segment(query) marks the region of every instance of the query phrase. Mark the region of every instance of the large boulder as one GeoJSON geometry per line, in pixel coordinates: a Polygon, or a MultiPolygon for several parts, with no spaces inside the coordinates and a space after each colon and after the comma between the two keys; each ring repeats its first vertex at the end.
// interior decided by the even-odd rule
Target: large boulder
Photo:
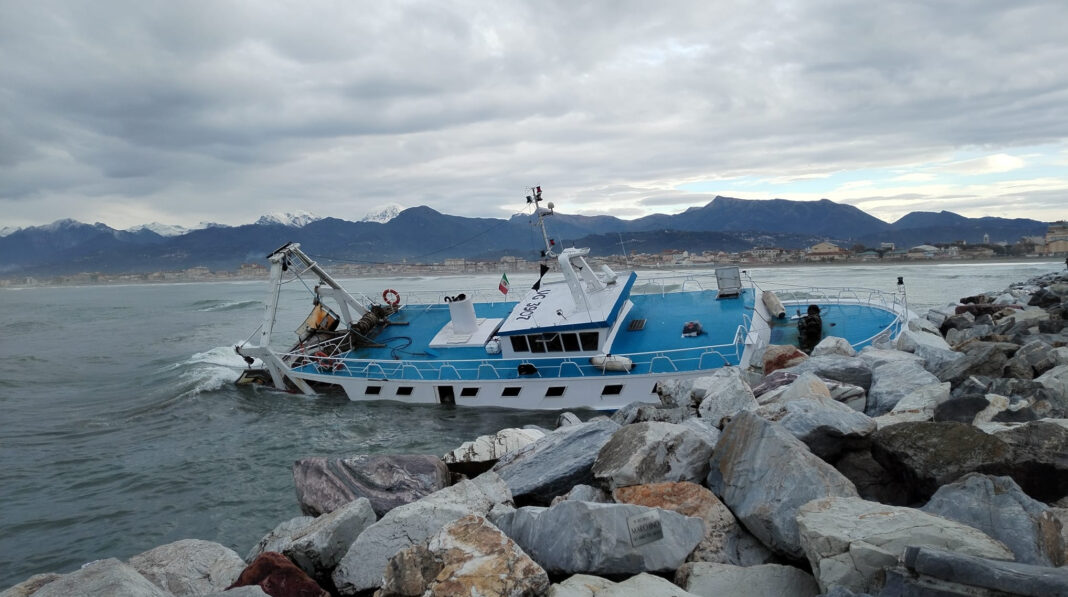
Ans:
{"type": "Polygon", "coordinates": [[[826,384],[812,373],[804,373],[788,386],[775,401],[760,407],[755,413],[768,420],[776,422],[807,445],[812,452],[825,460],[831,460],[843,451],[863,445],[866,437],[876,430],[877,426],[873,419],[833,399],[826,384]]]}
{"type": "Polygon", "coordinates": [[[871,451],[875,459],[889,471],[903,481],[909,492],[911,502],[925,501],[941,486],[954,481],[969,472],[996,472],[1004,469],[1011,459],[1012,449],[1003,441],[967,424],[951,422],[907,422],[881,429],[871,436],[871,451]]]}
{"type": "Polygon", "coordinates": [[[316,517],[306,516],[301,516],[290,519],[279,524],[261,539],[249,552],[245,557],[245,562],[250,562],[263,552],[279,552],[292,541],[294,536],[315,521],[316,517]]]}
{"type": "Polygon", "coordinates": [[[715,446],[707,434],[702,434],[686,426],[669,423],[648,422],[626,425],[614,433],[611,438],[600,450],[592,469],[595,478],[602,481],[611,489],[627,486],[666,481],[702,481],[708,474],[710,457],[715,446]]]}
{"type": "Polygon", "coordinates": [[[848,357],[853,357],[857,355],[856,351],[846,339],[839,337],[831,336],[827,336],[820,341],[812,350],[812,356],[818,356],[830,354],[835,354],[848,357]]]}
{"type": "Polygon", "coordinates": [[[734,418],[725,428],[711,460],[711,468],[706,485],[724,501],[752,534],[774,551],[796,558],[803,554],[797,534],[796,516],[798,507],[813,499],[830,496],[858,496],[854,485],[830,465],[811,453],[803,443],[779,425],[767,421],[753,413],[743,412],[734,418]]]}
{"type": "Polygon", "coordinates": [[[40,573],[32,576],[0,592],[0,597],[29,597],[39,591],[43,586],[61,578],[62,575],[55,573],[40,573]]]}
{"type": "Polygon", "coordinates": [[[69,597],[75,595],[119,597],[172,597],[171,593],[158,587],[130,566],[113,558],[88,563],[76,571],[62,575],[43,585],[32,594],[35,597],[69,597]]]}
{"type": "Polygon", "coordinates": [[[1050,369],[1035,379],[1036,382],[1053,391],[1063,397],[1068,397],[1068,364],[1059,365],[1050,369]]]}
{"type": "Polygon", "coordinates": [[[773,555],[757,540],[740,525],[732,513],[713,493],[703,486],[687,482],[673,483],[659,483],[618,488],[612,493],[616,502],[669,510],[687,516],[700,518],[705,524],[705,537],[689,557],[687,561],[715,562],[745,566],[749,566],[767,563],[774,559],[773,555]]]}
{"type": "Polygon", "coordinates": [[[256,557],[240,574],[230,588],[257,585],[266,593],[274,597],[330,597],[329,593],[320,587],[315,581],[283,555],[276,552],[266,552],[256,557]]]}
{"type": "Polygon", "coordinates": [[[764,375],[767,375],[779,370],[792,367],[808,359],[808,355],[802,351],[797,346],[787,345],[770,345],[764,350],[762,362],[764,375]]]}
{"type": "Polygon", "coordinates": [[[902,567],[888,571],[886,587],[882,595],[939,596],[965,595],[983,597],[1000,597],[1010,595],[1033,597],[1068,596],[1068,568],[1053,568],[987,558],[927,547],[910,547],[905,550],[902,567]]]}
{"type": "Polygon", "coordinates": [[[195,539],[185,539],[158,547],[131,557],[127,563],[158,587],[176,596],[195,595],[224,590],[231,585],[245,567],[245,562],[236,552],[218,543],[195,539]]]}
{"type": "Polygon", "coordinates": [[[699,519],[660,509],[626,504],[600,504],[572,501],[565,501],[548,508],[530,506],[491,515],[491,520],[551,575],[582,573],[604,575],[629,575],[644,572],[668,572],[677,569],[703,538],[705,533],[703,522],[699,519]]]}
{"type": "Polygon", "coordinates": [[[971,473],[952,483],[941,487],[921,510],[969,525],[1004,543],[1014,553],[1016,561],[1028,564],[1059,566],[1065,562],[1064,546],[1061,540],[1061,525],[1045,505],[1027,496],[1011,478],[971,473]]]}
{"type": "Polygon", "coordinates": [[[908,505],[910,501],[910,494],[906,487],[892,474],[873,458],[869,448],[845,453],[834,462],[834,467],[855,485],[860,496],[865,499],[891,505],[908,505]]]}
{"type": "Polygon", "coordinates": [[[361,498],[328,514],[322,515],[293,535],[290,541],[279,550],[304,571],[316,579],[327,578],[356,539],[364,530],[377,520],[370,502],[365,498],[361,498]]]}
{"type": "Polygon", "coordinates": [[[381,516],[395,507],[415,501],[448,485],[449,473],[444,463],[435,455],[360,455],[343,459],[316,457],[297,460],[293,466],[293,475],[300,507],[305,515],[316,516],[330,512],[360,497],[369,499],[377,515],[381,516]]]}
{"type": "Polygon", "coordinates": [[[820,594],[820,589],[813,576],[795,567],[776,564],[768,564],[746,567],[715,563],[698,562],[684,564],[676,573],[675,582],[685,590],[702,596],[763,597],[767,596],[790,597],[813,597],[820,594]]]}
{"type": "Polygon", "coordinates": [[[386,565],[392,556],[403,549],[424,541],[449,523],[471,514],[485,516],[496,504],[510,504],[511,497],[507,487],[499,477],[492,473],[486,473],[473,480],[465,480],[428,496],[418,501],[395,508],[359,534],[337,566],[332,576],[333,581],[340,594],[349,595],[379,587],[386,565]]]}
{"type": "Polygon", "coordinates": [[[1006,430],[995,432],[994,437],[1008,445],[1012,453],[1007,466],[988,471],[997,474],[1010,475],[1030,497],[1049,503],[1068,496],[1068,419],[1044,419],[1013,426],[1006,430]]]}
{"type": "Polygon", "coordinates": [[[565,493],[578,484],[592,484],[594,480],[592,468],[598,453],[620,427],[617,423],[607,419],[601,419],[558,429],[533,443],[502,458],[492,469],[506,484],[515,500],[522,503],[547,504],[556,496],[565,493]]]}
{"type": "Polygon", "coordinates": [[[711,375],[695,379],[693,386],[693,397],[700,400],[698,411],[699,416],[717,428],[721,428],[724,420],[743,410],[755,410],[758,405],[751,388],[744,378],[742,370],[737,367],[727,367],[717,370],[711,375]]]}
{"type": "Polygon", "coordinates": [[[618,583],[596,576],[581,574],[572,575],[562,582],[551,586],[547,596],[552,597],[647,597],[654,596],[687,597],[700,597],[692,593],[683,590],[666,579],[646,573],[641,573],[618,583]]]}
{"type": "Polygon", "coordinates": [[[893,408],[890,412],[874,418],[880,428],[906,421],[925,421],[933,419],[939,406],[950,400],[951,396],[951,385],[947,382],[922,386],[913,390],[904,396],[893,408]]]}
{"type": "Polygon", "coordinates": [[[496,595],[507,596],[542,595],[550,585],[546,572],[539,566],[512,541],[482,516],[469,515],[445,526],[425,543],[416,544],[397,553],[390,560],[385,572],[382,588],[375,594],[379,597],[406,597],[420,595],[496,595]]]}
{"type": "Polygon", "coordinates": [[[872,383],[869,391],[865,413],[873,417],[882,415],[891,411],[900,401],[913,392],[931,386],[937,386],[941,383],[938,378],[926,370],[917,361],[903,360],[886,363],[873,369],[872,374],[872,383]]]}
{"type": "Polygon", "coordinates": [[[935,366],[928,365],[928,369],[941,381],[948,382],[956,385],[969,376],[988,376],[995,377],[1000,376],[1008,360],[1008,353],[1014,352],[1018,347],[1014,344],[1006,343],[973,341],[957,347],[963,352],[963,356],[958,359],[939,364],[935,366]]]}
{"type": "Polygon", "coordinates": [[[944,548],[966,554],[1012,560],[1012,554],[1005,546],[972,527],[913,509],[884,505],[855,498],[830,497],[812,501],[800,507],[797,522],[804,551],[820,587],[825,590],[832,586],[841,586],[852,591],[878,591],[882,585],[886,568],[895,567],[907,546],[927,546],[944,548]]]}
{"type": "MultiPolygon", "coordinates": [[[[504,455],[524,447],[545,436],[540,430],[507,428],[490,435],[484,435],[466,443],[444,455],[442,460],[451,469],[474,477],[488,469],[504,455]]],[[[568,422],[564,426],[581,423],[576,418],[572,422],[567,416],[575,417],[572,413],[564,413],[559,418],[568,422]]]]}
{"type": "Polygon", "coordinates": [[[793,366],[783,370],[799,374],[811,371],[821,378],[833,380],[861,387],[867,390],[871,387],[872,379],[872,370],[864,360],[858,357],[850,357],[834,354],[828,354],[813,357],[793,366]]]}
{"type": "Polygon", "coordinates": [[[657,422],[680,423],[686,420],[691,416],[691,408],[680,406],[666,406],[662,404],[657,404],[641,402],[632,402],[612,414],[611,419],[621,426],[643,422],[657,422]]]}

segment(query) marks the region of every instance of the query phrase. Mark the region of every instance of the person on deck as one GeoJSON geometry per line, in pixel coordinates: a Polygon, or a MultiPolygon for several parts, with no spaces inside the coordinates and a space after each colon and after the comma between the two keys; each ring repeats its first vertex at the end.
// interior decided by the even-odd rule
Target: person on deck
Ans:
{"type": "Polygon", "coordinates": [[[822,338],[822,320],[820,316],[820,308],[816,305],[808,305],[807,314],[798,321],[798,336],[799,348],[807,354],[811,354],[814,347],[819,343],[822,338]]]}

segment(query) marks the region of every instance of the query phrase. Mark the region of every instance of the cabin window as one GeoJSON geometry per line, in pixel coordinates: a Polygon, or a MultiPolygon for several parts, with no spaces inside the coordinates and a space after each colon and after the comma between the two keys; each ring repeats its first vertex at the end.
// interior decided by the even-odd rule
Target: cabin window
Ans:
{"type": "Polygon", "coordinates": [[[478,392],[479,392],[479,388],[475,387],[465,387],[461,389],[460,397],[472,397],[477,396],[478,392]]]}
{"type": "Polygon", "coordinates": [[[563,346],[560,334],[556,333],[551,334],[544,334],[543,337],[548,352],[563,352],[563,346]]]}
{"type": "Polygon", "coordinates": [[[510,397],[519,396],[521,389],[521,387],[515,386],[511,386],[509,387],[505,387],[502,391],[502,396],[506,397],[510,397]]]}
{"type": "Polygon", "coordinates": [[[601,393],[602,396],[615,395],[621,394],[623,388],[623,384],[615,384],[611,385],[605,385],[601,393]]]}
{"type": "Polygon", "coordinates": [[[582,332],[578,334],[581,345],[583,351],[594,351],[598,349],[598,332],[582,332]]]}
{"type": "Polygon", "coordinates": [[[652,388],[651,393],[655,394],[658,393],[658,383],[654,383],[653,387],[652,388]]]}
{"type": "Polygon", "coordinates": [[[396,391],[396,395],[401,396],[408,396],[412,394],[413,388],[409,386],[401,386],[403,387],[398,387],[396,391]]]}
{"type": "Polygon", "coordinates": [[[530,350],[534,353],[542,353],[546,352],[546,345],[545,336],[539,335],[529,337],[530,350]]]}
{"type": "Polygon", "coordinates": [[[568,352],[576,352],[580,350],[580,343],[577,334],[571,333],[564,333],[566,334],[561,334],[564,350],[568,352]]]}
{"type": "Polygon", "coordinates": [[[511,336],[511,340],[512,348],[514,352],[525,352],[529,351],[526,336],[511,336]]]}
{"type": "Polygon", "coordinates": [[[381,391],[381,386],[366,386],[365,391],[365,395],[379,395],[381,391]]]}
{"type": "Polygon", "coordinates": [[[563,395],[567,386],[555,386],[547,388],[545,395],[547,397],[558,397],[563,395]]]}

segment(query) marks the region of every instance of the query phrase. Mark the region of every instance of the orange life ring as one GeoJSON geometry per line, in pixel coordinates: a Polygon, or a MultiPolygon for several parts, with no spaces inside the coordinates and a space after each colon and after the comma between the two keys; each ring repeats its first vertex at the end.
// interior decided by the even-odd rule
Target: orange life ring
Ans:
{"type": "Polygon", "coordinates": [[[317,362],[317,367],[320,371],[337,370],[342,367],[342,363],[338,359],[330,358],[324,351],[317,351],[312,356],[317,362]]]}
{"type": "Polygon", "coordinates": [[[392,289],[385,289],[382,294],[383,299],[386,303],[392,307],[395,307],[400,304],[400,295],[396,290],[392,289]]]}

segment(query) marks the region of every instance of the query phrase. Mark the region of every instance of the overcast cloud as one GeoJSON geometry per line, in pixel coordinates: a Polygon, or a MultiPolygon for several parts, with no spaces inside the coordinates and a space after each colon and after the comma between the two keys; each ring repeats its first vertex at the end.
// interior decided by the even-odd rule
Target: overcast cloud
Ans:
{"type": "Polygon", "coordinates": [[[247,223],[268,212],[302,210],[352,220],[388,205],[427,206],[456,215],[502,217],[520,210],[527,187],[541,184],[563,212],[632,217],[704,204],[717,194],[746,198],[828,199],[857,206],[889,222],[913,210],[949,210],[969,216],[1029,217],[1049,221],[1068,217],[1068,4],[1062,0],[891,2],[569,2],[152,1],[5,0],[0,9],[0,227],[38,225],[65,217],[122,228],[153,221],[171,224],[247,223]]]}

